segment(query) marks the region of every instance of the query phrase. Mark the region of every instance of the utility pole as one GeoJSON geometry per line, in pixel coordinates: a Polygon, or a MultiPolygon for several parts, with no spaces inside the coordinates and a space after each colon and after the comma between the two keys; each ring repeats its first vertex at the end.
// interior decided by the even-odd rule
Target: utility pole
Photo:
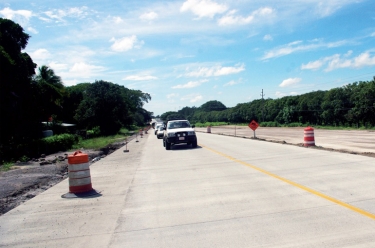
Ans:
{"type": "Polygon", "coordinates": [[[263,88],[261,93],[262,101],[262,120],[264,123],[264,98],[265,94],[263,92],[263,88]]]}

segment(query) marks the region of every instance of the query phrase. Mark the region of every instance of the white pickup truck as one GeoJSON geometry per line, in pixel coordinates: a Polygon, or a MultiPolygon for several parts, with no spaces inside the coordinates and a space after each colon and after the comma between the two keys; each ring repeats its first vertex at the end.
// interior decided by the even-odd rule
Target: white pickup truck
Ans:
{"type": "Polygon", "coordinates": [[[189,121],[185,120],[172,120],[167,122],[164,132],[163,140],[163,144],[166,149],[166,150],[170,150],[172,145],[177,144],[185,143],[188,145],[192,145],[193,149],[197,147],[197,138],[195,132],[193,128],[196,127],[190,125],[189,121]]]}

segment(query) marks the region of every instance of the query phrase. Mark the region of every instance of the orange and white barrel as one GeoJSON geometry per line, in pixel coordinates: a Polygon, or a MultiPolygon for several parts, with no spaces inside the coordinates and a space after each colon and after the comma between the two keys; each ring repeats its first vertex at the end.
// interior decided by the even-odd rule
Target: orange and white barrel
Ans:
{"type": "Polygon", "coordinates": [[[314,131],[314,129],[312,127],[308,126],[308,127],[304,129],[304,144],[305,148],[307,146],[315,146],[314,131]]]}
{"type": "Polygon", "coordinates": [[[211,133],[211,126],[207,126],[207,133],[211,133]]]}
{"type": "Polygon", "coordinates": [[[91,180],[88,155],[81,152],[81,151],[77,151],[72,155],[68,155],[68,164],[69,186],[69,193],[82,193],[87,192],[93,190],[91,180]]]}

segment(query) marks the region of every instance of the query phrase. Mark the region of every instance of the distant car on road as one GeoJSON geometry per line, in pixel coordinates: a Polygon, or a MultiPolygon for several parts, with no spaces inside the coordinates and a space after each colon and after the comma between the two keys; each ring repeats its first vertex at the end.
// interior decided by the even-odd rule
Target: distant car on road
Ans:
{"type": "Polygon", "coordinates": [[[157,132],[156,137],[157,135],[158,140],[159,139],[163,138],[164,132],[164,126],[159,126],[157,132]]]}
{"type": "Polygon", "coordinates": [[[168,121],[164,131],[163,140],[163,144],[166,149],[166,150],[170,150],[172,145],[178,144],[185,143],[188,145],[192,145],[193,149],[197,147],[197,138],[195,132],[193,128],[196,127],[190,125],[189,121],[185,120],[174,120],[172,121],[168,121]]]}
{"type": "Polygon", "coordinates": [[[162,123],[157,123],[155,126],[155,132],[154,132],[156,136],[158,130],[160,126],[164,126],[164,124],[162,123]]]}

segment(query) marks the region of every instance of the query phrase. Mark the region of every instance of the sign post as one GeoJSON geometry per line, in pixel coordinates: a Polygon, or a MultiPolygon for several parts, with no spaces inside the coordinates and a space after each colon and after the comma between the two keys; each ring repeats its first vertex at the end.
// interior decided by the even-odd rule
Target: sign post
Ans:
{"type": "Polygon", "coordinates": [[[255,131],[259,126],[259,124],[254,120],[252,120],[248,125],[250,129],[252,129],[254,132],[254,138],[256,138],[255,131]]]}

